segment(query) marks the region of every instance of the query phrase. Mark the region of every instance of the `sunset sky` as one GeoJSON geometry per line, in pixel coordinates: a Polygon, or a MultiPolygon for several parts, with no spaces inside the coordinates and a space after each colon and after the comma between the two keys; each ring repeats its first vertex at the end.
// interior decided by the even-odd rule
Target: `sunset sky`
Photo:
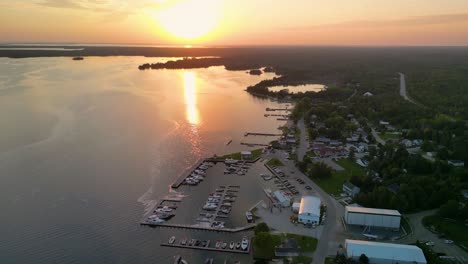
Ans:
{"type": "Polygon", "coordinates": [[[334,0],[319,1],[313,0],[156,0],[0,0],[0,42],[49,42],[99,43],[146,44],[191,44],[214,45],[468,45],[468,0],[462,0],[334,0]]]}

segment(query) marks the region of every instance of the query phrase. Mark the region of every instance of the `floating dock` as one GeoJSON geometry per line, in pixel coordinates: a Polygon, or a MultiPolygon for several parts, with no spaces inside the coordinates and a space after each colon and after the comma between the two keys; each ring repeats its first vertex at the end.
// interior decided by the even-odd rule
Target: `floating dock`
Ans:
{"type": "Polygon", "coordinates": [[[161,243],[160,245],[162,246],[169,247],[183,248],[188,249],[205,250],[210,251],[225,252],[229,253],[248,254],[250,253],[250,244],[249,242],[249,246],[246,251],[239,249],[231,249],[225,248],[227,249],[218,248],[206,247],[196,246],[192,246],[176,244],[161,243]]]}
{"type": "Polygon", "coordinates": [[[292,111],[292,109],[286,108],[267,108],[264,110],[269,111],[292,111]]]}
{"type": "Polygon", "coordinates": [[[244,137],[251,136],[276,136],[274,137],[279,136],[277,137],[282,136],[282,134],[266,133],[258,133],[250,132],[246,132],[244,135],[244,137]]]}
{"type": "Polygon", "coordinates": [[[152,223],[142,222],[139,224],[154,227],[178,228],[185,229],[199,230],[220,232],[233,233],[240,232],[252,229],[256,226],[256,224],[252,224],[241,227],[235,228],[221,228],[207,227],[196,225],[173,224],[163,223],[158,224],[156,223],[152,223]]]}
{"type": "Polygon", "coordinates": [[[267,147],[270,145],[268,144],[264,144],[254,143],[250,143],[243,142],[239,143],[242,145],[253,146],[260,146],[267,147]]]}

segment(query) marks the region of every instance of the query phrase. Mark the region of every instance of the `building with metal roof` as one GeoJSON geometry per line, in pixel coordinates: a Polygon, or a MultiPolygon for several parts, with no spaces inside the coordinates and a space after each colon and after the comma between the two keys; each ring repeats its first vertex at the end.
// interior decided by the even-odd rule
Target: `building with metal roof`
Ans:
{"type": "Polygon", "coordinates": [[[359,240],[351,240],[347,239],[345,242],[345,249],[347,257],[357,260],[363,254],[369,258],[369,262],[373,264],[427,264],[423,251],[418,246],[408,245],[365,241],[359,240]]]}
{"type": "Polygon", "coordinates": [[[400,228],[401,214],[397,210],[393,210],[372,208],[359,207],[345,206],[345,222],[350,225],[356,225],[374,227],[380,227],[398,229],[400,228]]]}
{"type": "Polygon", "coordinates": [[[301,199],[298,215],[298,222],[305,224],[319,224],[320,218],[320,211],[321,201],[318,197],[312,196],[303,196],[301,199]]]}

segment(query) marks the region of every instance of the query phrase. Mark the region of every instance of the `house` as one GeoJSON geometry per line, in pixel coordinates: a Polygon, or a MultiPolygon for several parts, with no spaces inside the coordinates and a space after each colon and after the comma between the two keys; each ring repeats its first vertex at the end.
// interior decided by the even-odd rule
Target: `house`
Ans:
{"type": "Polygon", "coordinates": [[[339,141],[335,140],[331,140],[329,143],[330,146],[336,146],[334,147],[339,146],[343,144],[339,141]]]}
{"type": "Polygon", "coordinates": [[[464,161],[458,160],[448,160],[448,164],[449,164],[456,167],[464,167],[464,161]]]}
{"type": "Polygon", "coordinates": [[[379,123],[379,125],[387,126],[391,124],[389,122],[380,120],[379,123]]]}
{"type": "Polygon", "coordinates": [[[342,185],[342,189],[344,193],[348,194],[350,196],[354,196],[358,194],[359,194],[360,190],[361,189],[350,182],[348,181],[342,185]]]}
{"type": "Polygon", "coordinates": [[[318,156],[322,158],[331,157],[344,157],[348,155],[348,151],[346,149],[342,148],[336,148],[324,147],[313,151],[318,156]]]}
{"type": "Polygon", "coordinates": [[[355,161],[357,162],[356,163],[362,167],[366,168],[368,166],[369,162],[367,160],[363,159],[359,159],[355,161]]]}
{"type": "Polygon", "coordinates": [[[253,156],[251,151],[242,151],[241,154],[241,158],[244,159],[252,159],[253,156]]]}
{"type": "Polygon", "coordinates": [[[466,190],[462,190],[461,192],[465,199],[468,199],[468,189],[466,190]]]}
{"type": "Polygon", "coordinates": [[[316,137],[314,141],[317,142],[325,143],[327,144],[332,140],[326,137],[320,136],[318,137],[316,137]]]}
{"type": "Polygon", "coordinates": [[[404,139],[400,141],[400,144],[408,148],[413,146],[413,142],[412,141],[407,139],[404,139]]]}
{"type": "Polygon", "coordinates": [[[301,253],[301,251],[296,240],[291,238],[286,238],[282,239],[281,244],[275,248],[275,256],[278,257],[288,257],[299,256],[301,253]]]}
{"type": "Polygon", "coordinates": [[[393,194],[397,194],[399,190],[400,186],[398,184],[394,183],[392,185],[391,183],[388,187],[387,185],[387,190],[393,193],[393,194]]]}
{"type": "Polygon", "coordinates": [[[303,196],[301,199],[300,206],[298,214],[298,222],[305,224],[319,224],[320,218],[320,213],[321,201],[318,197],[312,196],[303,196]]]}

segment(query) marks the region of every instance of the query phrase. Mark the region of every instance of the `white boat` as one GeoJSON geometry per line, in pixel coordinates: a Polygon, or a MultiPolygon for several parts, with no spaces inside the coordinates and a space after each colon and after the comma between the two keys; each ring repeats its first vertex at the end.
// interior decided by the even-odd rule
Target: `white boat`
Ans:
{"type": "Polygon", "coordinates": [[[245,213],[246,217],[246,218],[248,222],[252,222],[253,220],[253,214],[249,211],[248,211],[245,213]]]}
{"type": "Polygon", "coordinates": [[[201,175],[205,175],[206,173],[204,171],[200,170],[195,170],[196,173],[201,175]]]}
{"type": "Polygon", "coordinates": [[[228,243],[224,242],[221,244],[221,248],[224,249],[227,247],[227,244],[228,243]]]}
{"type": "Polygon", "coordinates": [[[150,218],[152,219],[148,219],[147,222],[151,224],[157,224],[164,223],[165,221],[165,220],[158,218],[150,218]]]}
{"type": "Polygon", "coordinates": [[[173,244],[175,241],[176,238],[177,237],[174,236],[170,237],[170,238],[168,242],[169,244],[173,244]]]}
{"type": "Polygon", "coordinates": [[[225,160],[225,164],[237,164],[238,160],[228,158],[226,159],[225,160]]]}
{"type": "Polygon", "coordinates": [[[218,240],[217,242],[216,240],[215,248],[218,248],[216,249],[220,248],[220,247],[222,243],[222,241],[218,240]]]}
{"type": "Polygon", "coordinates": [[[239,249],[241,247],[241,243],[239,242],[237,242],[236,245],[236,249],[239,249]]]}
{"type": "Polygon", "coordinates": [[[235,242],[233,241],[231,241],[229,245],[230,250],[231,249],[234,249],[235,245],[235,242]]]}
{"type": "Polygon", "coordinates": [[[244,237],[242,240],[241,245],[242,250],[245,250],[243,251],[247,250],[249,243],[248,239],[246,238],[248,237],[244,237]]]}
{"type": "Polygon", "coordinates": [[[186,245],[187,243],[187,238],[183,238],[180,242],[181,245],[186,245]]]}
{"type": "Polygon", "coordinates": [[[204,210],[215,210],[218,206],[215,204],[210,203],[206,203],[203,207],[204,210]]]}

